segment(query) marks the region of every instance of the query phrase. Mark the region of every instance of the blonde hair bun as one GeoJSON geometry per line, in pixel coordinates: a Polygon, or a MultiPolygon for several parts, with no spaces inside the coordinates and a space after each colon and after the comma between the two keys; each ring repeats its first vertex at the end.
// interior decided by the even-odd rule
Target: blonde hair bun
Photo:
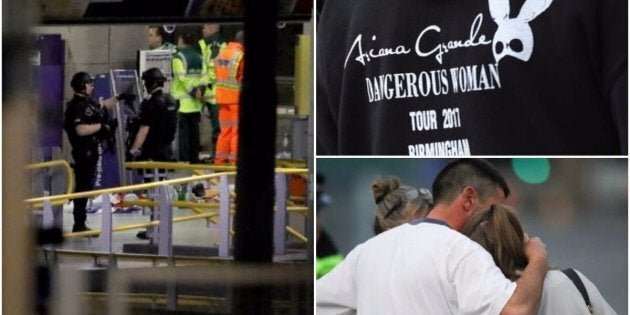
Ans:
{"type": "Polygon", "coordinates": [[[383,176],[385,177],[380,177],[375,180],[372,184],[372,192],[374,200],[376,204],[380,203],[389,193],[399,188],[400,186],[400,178],[393,176],[383,176]]]}

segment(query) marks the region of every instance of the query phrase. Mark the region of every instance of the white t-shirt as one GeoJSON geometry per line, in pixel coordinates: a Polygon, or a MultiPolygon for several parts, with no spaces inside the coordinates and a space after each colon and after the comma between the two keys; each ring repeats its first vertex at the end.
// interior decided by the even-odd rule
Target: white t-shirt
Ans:
{"type": "Polygon", "coordinates": [[[505,278],[488,253],[478,244],[446,226],[433,223],[425,222],[418,224],[405,224],[381,234],[356,247],[343,262],[316,283],[316,292],[317,314],[438,314],[442,315],[451,314],[499,314],[515,290],[517,284],[505,278]]]}
{"type": "MultiPolygon", "coordinates": [[[[538,314],[541,315],[590,315],[588,309],[582,296],[577,288],[567,276],[559,270],[549,270],[545,276],[542,297],[538,314]]],[[[617,314],[604,299],[594,284],[583,275],[579,271],[575,270],[581,279],[587,291],[595,315],[615,315],[617,314]]]]}

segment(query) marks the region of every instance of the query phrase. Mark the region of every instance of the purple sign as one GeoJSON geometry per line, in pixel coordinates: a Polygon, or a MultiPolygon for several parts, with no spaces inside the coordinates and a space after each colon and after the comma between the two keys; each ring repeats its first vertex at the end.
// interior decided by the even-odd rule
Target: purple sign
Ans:
{"type": "MultiPolygon", "coordinates": [[[[50,147],[62,147],[63,112],[64,108],[63,98],[64,68],[64,42],[59,34],[49,34],[45,35],[37,35],[36,50],[32,59],[35,73],[37,80],[37,86],[39,101],[39,114],[40,120],[38,134],[38,143],[44,152],[50,152],[50,147]]],[[[52,157],[48,156],[44,159],[49,159],[52,157]]]]}
{"type": "MultiPolygon", "coordinates": [[[[97,163],[97,167],[95,177],[94,188],[99,189],[103,188],[116,187],[121,185],[120,174],[119,176],[120,168],[117,156],[117,145],[105,145],[101,144],[99,147],[99,160],[97,163]]],[[[97,74],[95,77],[95,88],[93,93],[93,97],[98,100],[106,99],[112,97],[110,79],[108,74],[97,74]]],[[[115,114],[113,110],[109,109],[107,115],[111,118],[115,118],[115,114]]]]}

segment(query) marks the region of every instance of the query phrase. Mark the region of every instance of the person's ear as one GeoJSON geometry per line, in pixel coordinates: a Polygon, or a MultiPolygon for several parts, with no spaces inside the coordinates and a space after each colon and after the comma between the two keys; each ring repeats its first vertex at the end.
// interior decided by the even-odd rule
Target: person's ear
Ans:
{"type": "Polygon", "coordinates": [[[463,199],[463,205],[466,212],[470,212],[474,210],[478,203],[478,196],[477,192],[474,188],[470,186],[466,186],[463,190],[461,194],[461,195],[463,199]]]}

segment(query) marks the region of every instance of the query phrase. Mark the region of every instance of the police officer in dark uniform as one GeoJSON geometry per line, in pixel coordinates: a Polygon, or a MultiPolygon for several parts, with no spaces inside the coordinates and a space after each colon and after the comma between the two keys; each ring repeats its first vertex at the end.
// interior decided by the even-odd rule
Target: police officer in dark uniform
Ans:
{"type": "MultiPolygon", "coordinates": [[[[74,91],[74,98],[66,104],[64,127],[72,147],[72,156],[74,161],[75,187],[75,192],[79,192],[92,190],[98,157],[98,147],[101,140],[110,136],[115,128],[115,123],[108,122],[105,118],[105,110],[117,104],[117,98],[113,97],[98,103],[91,99],[91,95],[94,89],[94,80],[87,72],[78,72],[71,78],[71,85],[74,91]]],[[[74,221],[72,232],[79,232],[92,230],[85,225],[87,198],[79,198],[74,200],[74,207],[73,211],[74,221]]]]}
{"type": "MultiPolygon", "coordinates": [[[[143,100],[140,106],[140,110],[138,122],[140,126],[130,149],[129,150],[130,155],[135,156],[135,160],[169,161],[173,161],[173,153],[171,145],[175,137],[177,125],[177,118],[178,108],[177,103],[171,95],[163,92],[163,89],[166,78],[158,68],[151,68],[142,73],[142,77],[147,93],[151,94],[150,98],[143,100]]],[[[153,181],[153,174],[146,172],[144,174],[144,181],[149,182],[153,181]]],[[[148,239],[147,231],[138,232],[137,237],[143,239],[148,239]]],[[[159,169],[159,180],[165,180],[166,176],[164,169],[159,169]]],[[[153,212],[150,219],[153,220],[153,212]]]]}
{"type": "Polygon", "coordinates": [[[133,143],[129,151],[131,155],[139,157],[135,160],[169,161],[173,161],[173,153],[171,148],[171,144],[175,136],[177,120],[177,107],[176,102],[170,94],[162,92],[166,78],[158,68],[151,68],[142,73],[142,78],[147,92],[151,94],[150,98],[143,101],[140,106],[139,122],[140,127],[133,143]]]}

